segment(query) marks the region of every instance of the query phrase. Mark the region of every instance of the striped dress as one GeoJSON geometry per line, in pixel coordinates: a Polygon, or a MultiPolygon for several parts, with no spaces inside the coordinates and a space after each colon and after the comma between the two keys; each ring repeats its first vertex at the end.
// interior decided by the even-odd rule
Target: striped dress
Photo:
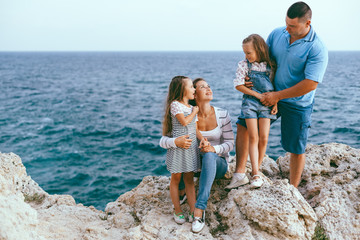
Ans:
{"type": "Polygon", "coordinates": [[[192,139],[192,143],[189,149],[177,148],[172,148],[168,149],[167,153],[166,162],[167,170],[171,173],[194,172],[200,170],[200,162],[198,145],[196,135],[196,118],[195,116],[188,125],[184,126],[180,123],[176,117],[176,114],[183,113],[185,117],[191,114],[193,106],[189,107],[177,101],[171,103],[172,130],[171,137],[174,138],[185,135],[189,135],[189,138],[192,139]]]}

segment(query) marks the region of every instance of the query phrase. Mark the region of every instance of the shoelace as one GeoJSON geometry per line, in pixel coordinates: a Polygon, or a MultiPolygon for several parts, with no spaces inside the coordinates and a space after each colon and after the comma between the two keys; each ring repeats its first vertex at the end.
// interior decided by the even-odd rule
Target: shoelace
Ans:
{"type": "Polygon", "coordinates": [[[197,222],[203,223],[203,219],[199,217],[195,217],[194,221],[199,221],[197,222]]]}

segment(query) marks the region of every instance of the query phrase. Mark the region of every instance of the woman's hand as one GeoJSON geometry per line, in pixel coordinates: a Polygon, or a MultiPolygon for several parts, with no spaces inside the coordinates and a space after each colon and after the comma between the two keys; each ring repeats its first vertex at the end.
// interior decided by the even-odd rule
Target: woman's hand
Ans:
{"type": "Polygon", "coordinates": [[[215,154],[215,148],[212,146],[211,145],[201,148],[201,151],[206,153],[209,152],[214,152],[215,154]]]}
{"type": "Polygon", "coordinates": [[[202,138],[199,145],[199,149],[200,147],[201,149],[208,146],[212,146],[211,145],[207,140],[207,138],[202,138]]]}
{"type": "Polygon", "coordinates": [[[182,135],[184,136],[177,137],[175,140],[175,145],[178,147],[186,149],[189,149],[190,145],[191,147],[192,139],[189,138],[189,135],[182,135]]]}

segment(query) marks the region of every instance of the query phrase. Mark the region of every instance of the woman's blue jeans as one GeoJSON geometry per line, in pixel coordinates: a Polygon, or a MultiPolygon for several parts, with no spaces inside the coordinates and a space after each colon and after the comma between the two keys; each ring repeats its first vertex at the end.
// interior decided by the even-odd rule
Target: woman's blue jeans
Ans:
{"type": "MultiPolygon", "coordinates": [[[[227,170],[227,163],[225,159],[212,152],[202,153],[201,157],[202,159],[202,164],[200,177],[198,197],[196,202],[195,207],[199,209],[205,210],[207,206],[208,199],[210,195],[211,188],[215,178],[222,178],[226,174],[227,170]]],[[[180,190],[185,188],[182,177],[179,186],[180,190]]]]}
{"type": "MultiPolygon", "coordinates": [[[[217,179],[221,178],[226,174],[228,166],[226,159],[219,156],[216,153],[210,152],[206,153],[202,153],[201,156],[202,163],[201,167],[201,171],[199,183],[199,189],[196,203],[195,207],[199,209],[205,210],[207,206],[208,199],[210,195],[211,188],[215,178],[217,179]]],[[[186,188],[183,182],[183,178],[182,177],[179,186],[179,190],[186,188]]]]}
{"type": "Polygon", "coordinates": [[[202,153],[202,162],[200,178],[199,183],[199,190],[195,207],[199,209],[205,210],[207,206],[208,199],[210,195],[211,188],[215,178],[217,179],[221,178],[226,174],[228,166],[227,165],[227,161],[223,158],[212,152],[202,153]]]}

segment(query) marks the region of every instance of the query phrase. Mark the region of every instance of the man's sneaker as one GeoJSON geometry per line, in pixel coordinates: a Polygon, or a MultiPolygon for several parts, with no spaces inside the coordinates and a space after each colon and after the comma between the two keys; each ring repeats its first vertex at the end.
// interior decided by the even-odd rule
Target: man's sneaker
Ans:
{"type": "Polygon", "coordinates": [[[180,204],[181,205],[185,202],[187,198],[186,195],[187,194],[183,194],[185,195],[179,196],[180,204]]]}
{"type": "Polygon", "coordinates": [[[175,214],[173,216],[176,223],[181,224],[185,223],[185,221],[186,221],[184,216],[182,212],[181,212],[177,214],[173,213],[175,214]]]}
{"type": "Polygon", "coordinates": [[[260,175],[254,175],[252,178],[251,185],[250,183],[250,188],[252,188],[252,189],[261,187],[263,183],[263,181],[260,175]],[[258,178],[254,179],[255,177],[259,177],[258,178]]]}
{"type": "Polygon", "coordinates": [[[204,228],[205,224],[205,210],[204,210],[202,218],[200,217],[194,217],[194,221],[192,223],[192,230],[194,233],[198,233],[199,232],[204,228]]]}
{"type": "Polygon", "coordinates": [[[249,180],[247,176],[245,174],[244,177],[240,178],[240,179],[234,176],[233,177],[229,185],[226,186],[225,189],[231,189],[236,188],[238,187],[246,184],[249,183],[249,180]]]}

